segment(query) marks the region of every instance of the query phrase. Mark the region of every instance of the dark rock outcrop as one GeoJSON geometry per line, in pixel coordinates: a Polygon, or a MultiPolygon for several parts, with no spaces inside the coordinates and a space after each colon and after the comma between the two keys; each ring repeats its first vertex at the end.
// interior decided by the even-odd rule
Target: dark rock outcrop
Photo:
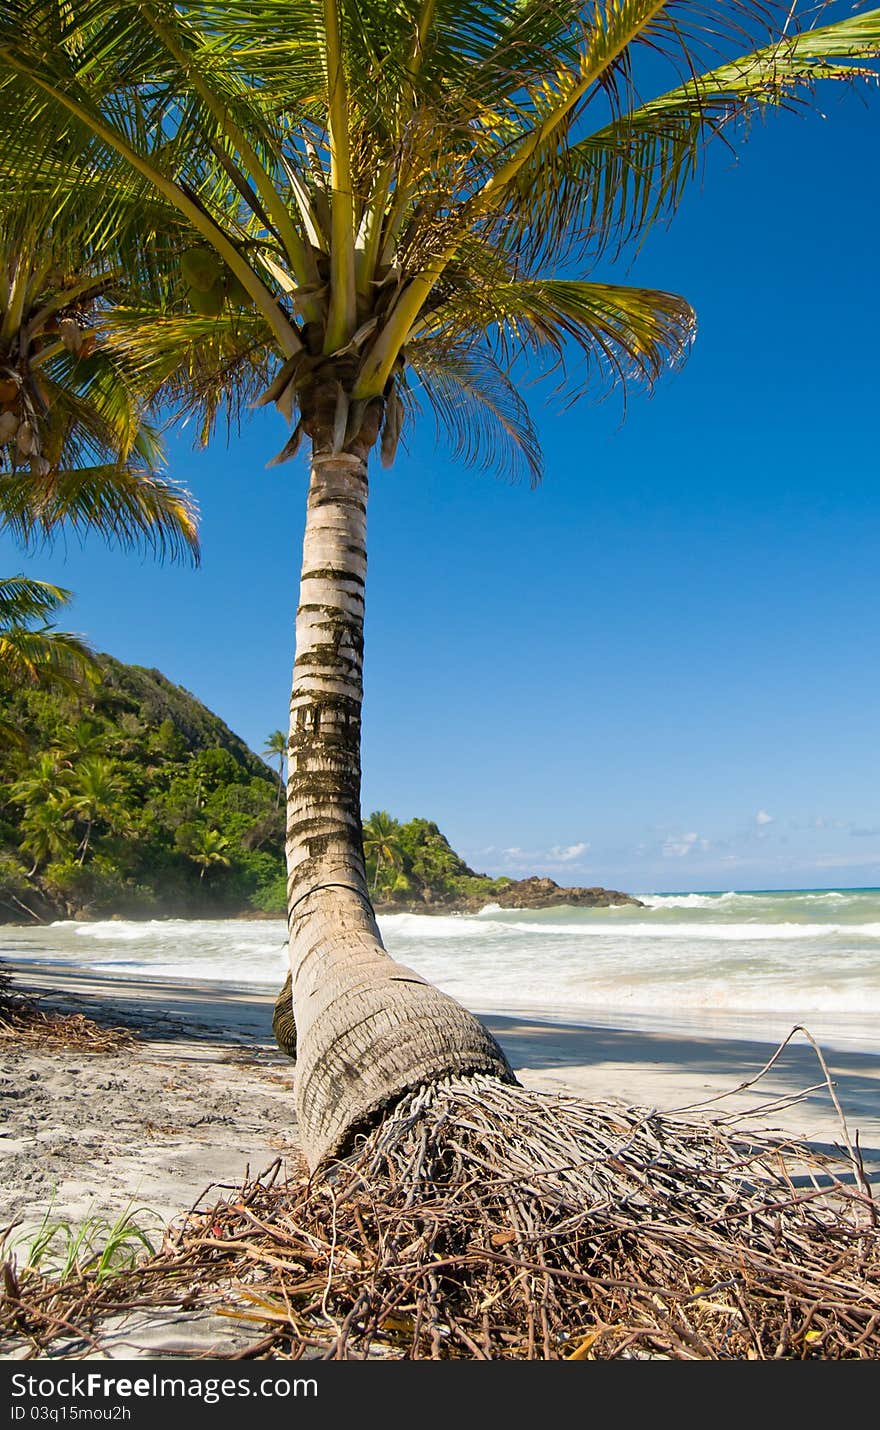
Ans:
{"type": "Polygon", "coordinates": [[[412,913],[441,915],[479,912],[489,904],[512,909],[538,909],[564,906],[594,908],[627,905],[646,907],[641,901],[625,893],[600,887],[560,887],[551,878],[533,876],[519,881],[497,881],[491,888],[466,897],[448,895],[444,897],[390,902],[376,902],[374,906],[377,914],[412,913]]]}
{"type": "MultiPolygon", "coordinates": [[[[538,909],[561,906],[586,907],[605,907],[623,905],[645,906],[640,901],[625,893],[600,887],[561,887],[552,879],[545,877],[532,877],[507,883],[502,890],[492,896],[492,901],[504,908],[538,909]]],[[[471,907],[484,907],[486,899],[469,901],[471,907]]]]}

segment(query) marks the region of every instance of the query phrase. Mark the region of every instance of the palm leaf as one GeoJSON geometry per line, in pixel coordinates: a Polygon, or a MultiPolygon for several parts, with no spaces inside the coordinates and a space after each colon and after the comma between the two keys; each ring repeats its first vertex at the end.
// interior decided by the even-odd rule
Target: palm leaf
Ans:
{"type": "Polygon", "coordinates": [[[51,540],[62,525],[82,536],[91,531],[101,532],[125,548],[141,542],[163,555],[198,557],[197,512],[188,492],[130,463],[108,463],[67,469],[53,469],[44,478],[19,469],[0,476],[0,529],[6,529],[26,545],[51,540]]]}
{"type": "MultiPolygon", "coordinates": [[[[453,456],[468,465],[494,471],[499,475],[516,479],[524,473],[534,487],[542,480],[543,468],[539,439],[526,404],[513,380],[484,346],[428,340],[411,342],[407,348],[407,363],[418,379],[419,387],[433,410],[438,432],[450,446],[453,456]]],[[[408,392],[410,404],[417,403],[417,392],[408,392]]]]}
{"type": "Polygon", "coordinates": [[[65,589],[50,583],[19,575],[0,579],[0,627],[26,625],[35,620],[44,620],[69,602],[72,594],[65,589]]]}
{"type": "Polygon", "coordinates": [[[45,628],[33,630],[16,627],[0,630],[0,675],[8,685],[33,684],[71,691],[80,689],[84,680],[97,672],[92,649],[79,637],[71,633],[45,628]]]}
{"type": "Polygon", "coordinates": [[[787,36],[768,45],[774,12],[741,0],[709,8],[682,0],[605,0],[574,6],[537,0],[258,0],[230,7],[220,0],[8,0],[0,20],[0,84],[8,101],[0,121],[0,160],[16,180],[77,209],[56,153],[81,155],[86,192],[102,179],[149,301],[127,303],[134,316],[110,316],[133,373],[180,414],[197,413],[206,439],[221,409],[236,416],[276,360],[306,350],[355,365],[354,407],[390,392],[405,344],[470,354],[482,333],[505,371],[521,348],[537,350],[558,367],[578,349],[608,377],[651,381],[686,352],[694,326],[688,305],[670,295],[569,284],[548,271],[585,247],[594,254],[644,236],[656,218],[675,208],[712,134],[768,105],[795,103],[821,79],[865,78],[879,52],[877,10],[801,33],[789,15],[787,36]],[[182,314],[174,258],[194,239],[214,247],[251,294],[257,314],[199,329],[182,314]],[[676,84],[656,99],[642,100],[641,55],[655,84],[658,63],[675,66],[676,84]],[[151,194],[154,253],[128,222],[139,195],[151,194]],[[753,54],[705,67],[708,57],[758,43],[753,54]],[[151,303],[162,322],[136,328],[151,303]],[[352,252],[355,256],[357,308],[351,303],[352,252]]]}
{"type": "Polygon", "coordinates": [[[154,405],[174,404],[179,417],[196,416],[201,444],[207,444],[220,413],[225,412],[228,423],[237,422],[258,397],[269,380],[273,338],[260,314],[227,309],[218,318],[206,318],[194,313],[141,306],[136,307],[117,305],[105,323],[108,348],[136,388],[154,405]]]}
{"type": "MultiPolygon", "coordinates": [[[[0,579],[0,688],[13,688],[23,685],[36,685],[72,692],[81,688],[84,681],[96,676],[97,668],[93,651],[79,636],[54,629],[48,619],[69,602],[71,593],[58,586],[19,575],[0,579]]],[[[0,739],[20,744],[20,736],[5,721],[0,739]]]]}
{"type": "Polygon", "coordinates": [[[688,302],[676,295],[652,289],[571,280],[537,279],[498,282],[479,290],[456,295],[432,314],[431,325],[439,331],[469,334],[494,330],[500,351],[507,362],[519,352],[539,353],[549,360],[551,371],[570,371],[572,348],[587,360],[584,374],[572,395],[585,391],[593,368],[624,385],[636,379],[650,387],[665,368],[682,362],[695,334],[695,316],[688,302]]]}
{"type": "Polygon", "coordinates": [[[609,246],[615,251],[634,238],[642,243],[654,222],[673,214],[690,181],[699,174],[707,140],[729,127],[743,126],[770,107],[794,109],[823,81],[876,80],[876,70],[864,61],[880,57],[880,10],[873,10],[806,33],[789,35],[761,49],[701,74],[692,71],[682,85],[626,110],[596,132],[565,145],[545,144],[520,171],[505,216],[506,241],[527,250],[532,261],[539,261],[547,251],[581,253],[586,248],[596,257],[609,246]]]}

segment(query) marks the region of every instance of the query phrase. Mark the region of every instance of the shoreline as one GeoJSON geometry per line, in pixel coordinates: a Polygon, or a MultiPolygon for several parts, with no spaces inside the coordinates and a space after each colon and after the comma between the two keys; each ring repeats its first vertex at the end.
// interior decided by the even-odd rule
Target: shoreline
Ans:
{"type": "MultiPolygon", "coordinates": [[[[11,963],[15,991],[37,994],[46,1010],[83,1013],[101,1024],[127,1027],[139,1037],[134,1046],[109,1055],[37,1050],[0,1041],[0,1104],[5,1107],[0,1138],[0,1183],[6,1215],[32,1227],[49,1210],[72,1221],[96,1214],[118,1215],[133,1199],[165,1221],[189,1209],[210,1184],[235,1186],[281,1157],[290,1173],[298,1166],[293,1099],[293,1064],[275,1047],[270,1027],[275,994],[215,983],[96,973],[70,965],[11,963]]],[[[587,1099],[673,1111],[704,1102],[706,1115],[731,1117],[830,1149],[843,1144],[840,1125],[815,1052],[803,1039],[790,1044],[756,1087],[742,1088],[771,1057],[778,1043],[761,1036],[721,1037],[710,1028],[650,1030],[538,1016],[534,1011],[476,1012],[501,1044],[523,1085],[550,1093],[573,1092],[587,1099]]],[[[880,1054],[842,1045],[825,1054],[853,1138],[857,1131],[867,1170],[880,1182],[880,1054]]]]}
{"type": "MultiPolygon", "coordinates": [[[[192,912],[127,911],[97,912],[82,910],[71,916],[48,919],[39,918],[31,912],[30,920],[23,913],[15,919],[15,908],[6,904],[0,926],[19,928],[48,928],[57,923],[84,923],[107,922],[149,923],[217,921],[228,922],[285,921],[286,912],[283,908],[273,912],[249,908],[230,911],[192,912]]],[[[624,900],[581,904],[561,899],[546,904],[499,904],[494,896],[447,903],[404,902],[386,903],[378,901],[372,904],[376,917],[411,915],[433,917],[474,917],[488,909],[503,908],[505,912],[531,912],[552,909],[647,907],[638,899],[627,895],[624,900]]]]}

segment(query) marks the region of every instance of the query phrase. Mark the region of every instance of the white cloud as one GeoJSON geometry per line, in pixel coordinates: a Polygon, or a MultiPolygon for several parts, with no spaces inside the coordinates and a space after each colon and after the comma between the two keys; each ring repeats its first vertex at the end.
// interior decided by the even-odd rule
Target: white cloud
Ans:
{"type": "Polygon", "coordinates": [[[761,809],[755,814],[755,823],[760,826],[765,826],[775,822],[774,817],[765,810],[761,809]]]}
{"type": "Polygon", "coordinates": [[[691,853],[698,844],[702,847],[706,847],[707,841],[701,841],[696,831],[678,836],[667,838],[662,845],[662,852],[664,857],[683,857],[691,853]]]}
{"type": "Polygon", "coordinates": [[[558,862],[565,863],[574,861],[589,850],[590,844],[586,842],[581,842],[565,847],[555,846],[548,851],[548,859],[558,862]]]}
{"type": "Polygon", "coordinates": [[[519,846],[508,847],[502,851],[502,858],[508,869],[531,874],[543,870],[555,870],[565,866],[574,865],[591,847],[588,842],[580,841],[567,846],[557,845],[540,849],[525,849],[519,846]]]}

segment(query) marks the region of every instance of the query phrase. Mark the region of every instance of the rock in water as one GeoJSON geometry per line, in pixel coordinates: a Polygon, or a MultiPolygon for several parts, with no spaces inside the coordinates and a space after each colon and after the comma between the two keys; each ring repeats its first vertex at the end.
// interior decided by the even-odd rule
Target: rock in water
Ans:
{"type": "Polygon", "coordinates": [[[494,902],[505,908],[529,908],[534,909],[566,905],[577,907],[605,907],[621,905],[645,906],[642,902],[628,894],[599,887],[561,887],[548,877],[531,877],[509,883],[497,894],[492,897],[494,902]]]}

